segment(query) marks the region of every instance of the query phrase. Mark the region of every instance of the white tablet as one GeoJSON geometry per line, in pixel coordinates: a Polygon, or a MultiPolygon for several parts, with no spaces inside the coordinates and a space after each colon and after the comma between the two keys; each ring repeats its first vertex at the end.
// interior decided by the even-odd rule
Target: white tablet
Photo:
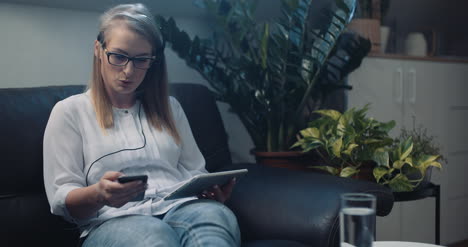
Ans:
{"type": "Polygon", "coordinates": [[[246,169],[238,169],[240,170],[235,170],[219,172],[203,174],[196,175],[168,195],[164,197],[164,200],[170,200],[182,198],[187,197],[196,196],[200,194],[205,190],[210,188],[215,185],[219,185],[221,186],[229,182],[233,178],[239,178],[247,173],[249,171],[246,169]]]}

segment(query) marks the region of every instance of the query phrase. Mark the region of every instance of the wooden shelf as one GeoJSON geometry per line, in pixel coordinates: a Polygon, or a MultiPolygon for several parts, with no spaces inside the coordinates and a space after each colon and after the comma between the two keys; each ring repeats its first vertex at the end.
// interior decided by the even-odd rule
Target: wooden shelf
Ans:
{"type": "Polygon", "coordinates": [[[468,57],[454,57],[432,56],[410,56],[402,54],[373,53],[372,53],[368,55],[368,57],[372,57],[390,59],[411,60],[430,61],[437,62],[458,63],[468,63],[468,57]]]}

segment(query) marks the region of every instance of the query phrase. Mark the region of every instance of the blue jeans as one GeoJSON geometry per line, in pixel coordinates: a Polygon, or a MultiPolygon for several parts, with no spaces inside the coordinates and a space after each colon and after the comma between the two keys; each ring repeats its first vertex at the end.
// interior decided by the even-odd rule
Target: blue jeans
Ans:
{"type": "Polygon", "coordinates": [[[108,246],[143,247],[156,246],[173,247],[171,246],[197,247],[214,246],[218,247],[227,246],[240,246],[240,233],[235,215],[225,205],[213,200],[193,200],[182,204],[170,210],[161,218],[151,216],[139,215],[134,215],[119,217],[106,221],[98,227],[90,232],[82,246],[85,247],[108,246]]]}

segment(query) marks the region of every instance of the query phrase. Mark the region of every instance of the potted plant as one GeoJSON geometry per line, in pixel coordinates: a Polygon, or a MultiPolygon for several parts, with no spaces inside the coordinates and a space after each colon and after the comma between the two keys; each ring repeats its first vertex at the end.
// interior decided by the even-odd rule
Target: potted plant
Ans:
{"type": "Polygon", "coordinates": [[[428,134],[426,129],[420,126],[412,130],[402,129],[400,135],[395,140],[393,145],[389,150],[390,164],[387,165],[386,160],[378,167],[374,169],[374,174],[377,181],[382,184],[389,184],[390,187],[394,187],[394,191],[411,191],[425,186],[429,183],[431,175],[432,167],[442,168],[441,162],[448,162],[441,153],[440,148],[435,141],[434,137],[428,134]],[[391,178],[399,175],[395,171],[403,174],[396,178],[391,178]]]}
{"type": "Polygon", "coordinates": [[[380,150],[384,147],[391,145],[393,140],[388,133],[395,125],[394,121],[383,123],[366,116],[368,105],[360,109],[352,108],[343,113],[333,110],[320,110],[316,111],[321,117],[309,123],[309,127],[301,131],[297,141],[292,147],[301,147],[304,153],[314,151],[322,158],[322,162],[327,165],[310,166],[313,168],[324,170],[334,175],[338,175],[342,177],[351,177],[359,174],[367,179],[372,179],[372,170],[375,165],[375,160],[380,157],[380,150]],[[367,170],[367,174],[360,174],[361,169],[367,170]]]}
{"type": "Polygon", "coordinates": [[[322,10],[318,18],[311,18],[313,8],[311,0],[281,0],[282,17],[266,22],[257,21],[254,17],[256,1],[236,0],[205,0],[196,2],[208,11],[213,19],[213,36],[204,40],[198,37],[190,38],[184,31],[180,30],[172,18],[157,17],[161,25],[163,35],[170,47],[192,68],[199,72],[209,84],[217,100],[228,103],[232,112],[237,114],[253,140],[256,151],[280,152],[287,151],[294,142],[297,131],[306,126],[312,111],[320,107],[325,97],[334,90],[348,87],[341,80],[354,69],[358,67],[368,48],[364,39],[348,35],[348,40],[339,50],[336,46],[343,31],[354,13],[355,0],[337,0],[322,10]],[[335,75],[335,80],[329,79],[335,75]]]}
{"type": "Polygon", "coordinates": [[[439,149],[433,141],[433,137],[428,136],[425,131],[411,131],[403,130],[401,135],[396,139],[391,138],[388,133],[395,125],[394,121],[384,123],[366,116],[368,105],[361,109],[351,109],[343,113],[332,110],[320,110],[316,112],[322,116],[309,123],[309,127],[300,131],[300,135],[294,146],[298,146],[305,152],[317,152],[322,158],[325,165],[311,166],[325,171],[331,174],[343,177],[359,177],[388,186],[395,192],[404,192],[411,191],[418,187],[425,178],[428,170],[432,167],[442,167],[439,161],[444,158],[439,154],[439,149]],[[367,174],[362,175],[363,169],[367,174]]]}

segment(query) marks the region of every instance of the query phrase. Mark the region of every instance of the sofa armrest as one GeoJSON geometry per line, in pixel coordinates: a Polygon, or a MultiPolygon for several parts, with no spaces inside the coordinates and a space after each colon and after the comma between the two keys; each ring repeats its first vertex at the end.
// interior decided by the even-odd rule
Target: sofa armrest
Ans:
{"type": "Polygon", "coordinates": [[[250,172],[238,181],[231,197],[227,204],[237,216],[244,240],[259,239],[280,239],[293,240],[316,246],[338,246],[339,236],[339,220],[340,194],[353,192],[370,193],[377,197],[377,215],[382,216],[389,214],[393,206],[393,194],[389,189],[375,183],[311,172],[292,171],[287,169],[270,167],[253,164],[235,164],[222,170],[247,168],[250,172]]]}

